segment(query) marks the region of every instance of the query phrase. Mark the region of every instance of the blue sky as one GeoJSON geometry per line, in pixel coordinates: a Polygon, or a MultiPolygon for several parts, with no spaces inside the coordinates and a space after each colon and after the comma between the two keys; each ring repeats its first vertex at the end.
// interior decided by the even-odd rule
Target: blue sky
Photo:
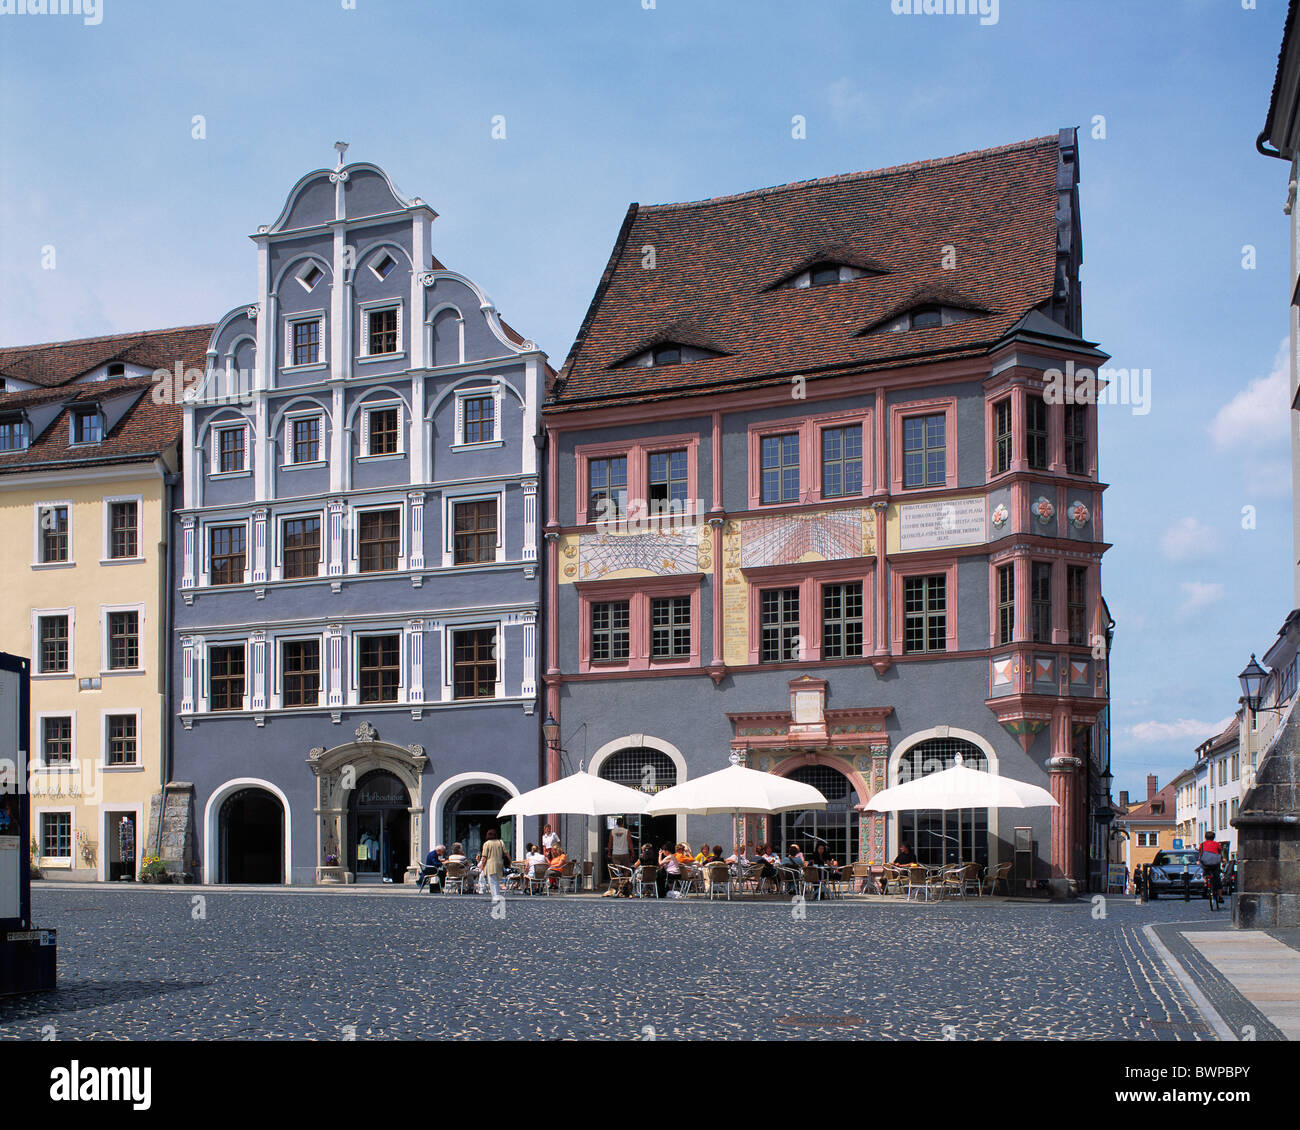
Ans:
{"type": "Polygon", "coordinates": [[[1287,331],[1287,165],[1258,156],[1252,143],[1264,123],[1285,13],[1283,1],[1001,0],[996,24],[968,16],[893,15],[890,0],[654,0],[411,0],[224,0],[101,0],[102,18],[0,14],[0,343],[16,344],[210,321],[254,295],[254,248],[244,237],[277,215],[287,190],[306,170],[334,163],[333,141],[350,141],[349,159],[374,161],[436,209],[434,252],[483,283],[509,321],[563,362],[628,204],[684,200],[955,153],[1081,127],[1084,328],[1121,366],[1151,369],[1151,411],[1103,407],[1100,457],[1106,492],[1104,588],[1118,624],[1113,657],[1115,787],[1142,792],[1148,770],[1167,781],[1235,707],[1237,671],[1268,646],[1291,603],[1289,473],[1282,343],[1287,331]],[[506,139],[491,138],[492,116],[505,115],[506,139]],[[807,138],[791,138],[793,115],[806,117],[807,138]],[[1242,269],[1243,246],[1256,247],[1256,268],[1242,269]],[[55,270],[42,269],[43,246],[55,246],[55,270]],[[193,116],[205,116],[206,138],[193,138],[193,116]],[[1244,506],[1255,507],[1255,529],[1242,529],[1244,506]]]}

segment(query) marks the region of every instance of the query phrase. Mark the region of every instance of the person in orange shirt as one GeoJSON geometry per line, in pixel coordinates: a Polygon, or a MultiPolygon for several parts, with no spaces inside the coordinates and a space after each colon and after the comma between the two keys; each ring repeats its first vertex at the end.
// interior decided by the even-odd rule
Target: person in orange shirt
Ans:
{"type": "Polygon", "coordinates": [[[554,888],[558,887],[558,876],[567,861],[567,857],[561,845],[557,844],[551,851],[548,870],[549,887],[554,888]]]}

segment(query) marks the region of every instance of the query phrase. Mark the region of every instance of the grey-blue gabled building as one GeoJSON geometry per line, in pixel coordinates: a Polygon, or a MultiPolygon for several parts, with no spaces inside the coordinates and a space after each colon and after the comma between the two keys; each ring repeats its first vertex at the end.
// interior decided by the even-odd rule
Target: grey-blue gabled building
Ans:
{"type": "Polygon", "coordinates": [[[432,256],[433,208],[398,192],[382,168],[342,160],[337,167],[310,172],[293,187],[276,221],[256,231],[258,298],[221,318],[208,346],[206,376],[185,394],[183,496],[176,508],[172,693],[174,705],[169,810],[191,812],[194,872],[205,882],[402,882],[433,843],[460,840],[472,851],[506,798],[538,784],[538,414],[548,370],[544,353],[505,324],[482,288],[432,256]]]}

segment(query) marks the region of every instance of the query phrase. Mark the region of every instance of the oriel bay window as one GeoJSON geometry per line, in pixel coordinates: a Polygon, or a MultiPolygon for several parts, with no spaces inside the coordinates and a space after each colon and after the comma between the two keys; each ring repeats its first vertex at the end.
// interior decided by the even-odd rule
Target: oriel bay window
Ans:
{"type": "Polygon", "coordinates": [[[226,585],[243,583],[247,564],[247,527],[242,524],[234,526],[214,526],[209,529],[209,579],[211,585],[226,585]]]}
{"type": "Polygon", "coordinates": [[[994,474],[1000,474],[1010,470],[1012,459],[1012,399],[1008,397],[994,404],[994,474]]]}
{"type": "Polygon", "coordinates": [[[315,706],[319,704],[320,684],[320,640],[284,641],[281,645],[281,656],[282,704],[287,707],[298,706],[315,706]]]}
{"type": "Polygon", "coordinates": [[[996,614],[997,620],[996,641],[998,645],[1008,645],[1014,640],[1014,562],[997,567],[996,574],[996,614]]]}
{"type": "Polygon", "coordinates": [[[453,632],[453,694],[455,699],[491,698],[496,696],[497,669],[496,645],[497,631],[493,628],[480,628],[453,632]]]}
{"type": "Polygon", "coordinates": [[[1049,562],[1033,562],[1031,573],[1031,621],[1033,643],[1049,643],[1052,639],[1052,575],[1053,565],[1049,562]]]}
{"type": "Polygon", "coordinates": [[[1042,396],[1028,395],[1025,399],[1025,410],[1026,460],[1030,469],[1045,470],[1048,466],[1049,435],[1047,406],[1042,396]]]}
{"type": "Polygon", "coordinates": [[[1069,643],[1076,646],[1083,646],[1088,644],[1087,611],[1087,567],[1071,565],[1067,567],[1067,611],[1069,643]]]}
{"type": "Polygon", "coordinates": [[[401,509],[361,512],[358,516],[358,549],[359,571],[364,572],[396,571],[399,562],[401,537],[401,509]]]}
{"type": "Polygon", "coordinates": [[[1067,473],[1085,476],[1088,472],[1088,446],[1087,431],[1088,421],[1087,406],[1083,404],[1068,404],[1064,404],[1064,450],[1067,473]]]}
{"type": "Polygon", "coordinates": [[[400,681],[400,635],[360,636],[357,641],[358,655],[358,697],[360,703],[385,703],[398,701],[400,681]]]}
{"type": "Polygon", "coordinates": [[[245,648],[243,644],[212,646],[209,650],[209,708],[213,711],[243,710],[245,694],[245,648]]]}
{"type": "Polygon", "coordinates": [[[284,519],[282,526],[283,560],[282,574],[285,579],[308,578],[318,576],[321,545],[321,519],[315,516],[284,519]]]}

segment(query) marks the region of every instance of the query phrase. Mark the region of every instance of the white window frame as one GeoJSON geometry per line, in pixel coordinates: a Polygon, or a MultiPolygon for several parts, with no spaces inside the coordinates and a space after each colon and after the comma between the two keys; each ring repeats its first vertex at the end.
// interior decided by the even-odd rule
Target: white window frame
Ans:
{"type": "Polygon", "coordinates": [[[210,478],[228,478],[251,475],[249,443],[250,430],[247,420],[240,422],[214,421],[209,430],[211,436],[210,447],[210,478]],[[221,446],[220,442],[221,432],[239,430],[242,434],[242,467],[235,471],[221,471],[220,466],[221,446]]]}
{"type": "Polygon", "coordinates": [[[295,281],[308,293],[312,292],[322,279],[327,277],[325,270],[315,259],[308,258],[294,274],[295,281]],[[319,276],[315,282],[309,284],[304,277],[313,269],[317,270],[319,276]]]}
{"type": "MultiPolygon", "coordinates": [[[[381,274],[377,267],[378,262],[385,258],[391,261],[394,269],[400,266],[399,262],[393,254],[386,248],[381,246],[378,250],[380,254],[371,256],[371,261],[366,264],[371,272],[378,281],[383,282],[387,279],[387,274],[381,274]]],[[[400,327],[400,314],[399,316],[399,329],[400,327]]],[[[387,273],[391,274],[391,270],[387,273]]]]}
{"type": "Polygon", "coordinates": [[[360,421],[360,433],[358,445],[358,459],[363,461],[402,458],[407,454],[407,424],[405,406],[400,399],[362,403],[358,410],[360,421]],[[373,411],[397,410],[397,450],[392,453],[374,453],[369,450],[370,426],[370,415],[373,411]]]}
{"type": "MultiPolygon", "coordinates": [[[[247,636],[226,638],[204,638],[201,654],[201,667],[195,673],[195,712],[224,716],[250,712],[251,707],[253,674],[250,640],[247,636]],[[213,711],[211,705],[211,650],[216,648],[242,647],[244,653],[245,683],[242,704],[239,711],[227,710],[213,711]]],[[[196,665],[200,662],[196,648],[196,665]]]]}
{"type": "Polygon", "coordinates": [[[104,496],[102,510],[102,553],[100,564],[111,565],[126,563],[139,563],[145,561],[143,529],[143,496],[139,494],[104,496]],[[111,557],[111,516],[112,504],[135,503],[136,512],[137,554],[130,557],[111,557]]]}
{"type": "Polygon", "coordinates": [[[148,669],[146,662],[147,655],[146,612],[144,603],[129,603],[125,604],[100,605],[99,625],[100,629],[100,670],[98,674],[102,677],[131,676],[147,674],[148,669]],[[133,611],[137,613],[137,649],[138,667],[109,669],[110,648],[109,631],[109,614],[133,611]]]}
{"type": "Polygon", "coordinates": [[[138,708],[106,708],[101,711],[100,728],[100,746],[99,769],[104,772],[138,772],[143,770],[142,749],[143,745],[142,722],[142,711],[138,708]],[[109,717],[128,716],[134,717],[136,725],[136,741],[135,760],[132,764],[118,765],[110,765],[108,760],[109,752],[109,740],[108,729],[109,717]]]}
{"type": "MultiPolygon", "coordinates": [[[[0,449],[0,453],[11,454],[23,452],[29,449],[31,445],[31,429],[29,421],[23,415],[4,421],[5,425],[14,425],[18,430],[17,436],[21,441],[21,445],[4,449],[0,449]]],[[[4,391],[4,381],[0,378],[0,392],[4,391]]]]}
{"type": "Polygon", "coordinates": [[[35,608],[31,610],[32,666],[32,677],[52,679],[63,678],[76,679],[75,638],[75,606],[60,608],[35,608]],[[45,672],[40,669],[40,622],[43,617],[66,616],[68,621],[68,669],[63,672],[45,672]]]}
{"type": "Polygon", "coordinates": [[[482,564],[454,566],[454,529],[455,505],[462,503],[485,501],[495,501],[498,515],[497,532],[496,563],[502,563],[507,560],[505,545],[505,487],[501,486],[495,489],[471,491],[467,490],[462,493],[444,491],[442,499],[443,510],[442,517],[442,567],[469,570],[482,567],[482,564]]]}
{"type": "Polygon", "coordinates": [[[455,396],[455,432],[452,450],[476,450],[504,446],[502,416],[504,397],[504,384],[501,378],[495,378],[491,384],[468,387],[457,390],[455,396]],[[480,399],[488,396],[492,397],[494,416],[494,439],[486,441],[467,442],[465,438],[465,419],[464,404],[467,399],[480,399]]]}
{"type": "Polygon", "coordinates": [[[356,304],[359,315],[359,343],[360,351],[357,356],[358,361],[377,361],[405,357],[405,302],[399,298],[387,298],[368,301],[356,304]],[[394,352],[378,354],[370,353],[370,341],[369,318],[371,314],[395,308],[397,312],[396,342],[397,348],[394,352]]]}
{"type": "Polygon", "coordinates": [[[201,540],[201,554],[199,574],[199,585],[221,589],[234,589],[234,585],[211,586],[211,550],[210,535],[213,528],[222,528],[242,525],[245,529],[245,568],[243,581],[238,583],[247,584],[251,583],[253,563],[252,524],[248,515],[226,519],[214,517],[201,523],[199,529],[201,540]]]}
{"type": "Polygon", "coordinates": [[[76,807],[71,805],[33,807],[32,815],[36,826],[36,838],[38,843],[39,865],[42,869],[71,870],[76,869],[77,852],[77,816],[76,807]],[[44,856],[43,815],[68,815],[70,824],[69,843],[69,856],[44,856]]]}
{"type": "Polygon", "coordinates": [[[325,421],[327,417],[323,408],[287,412],[284,418],[283,459],[281,469],[315,468],[327,465],[328,436],[325,421]],[[295,449],[293,431],[295,423],[309,418],[317,418],[319,423],[318,440],[318,459],[309,461],[294,462],[295,449]]]}
{"type": "Polygon", "coordinates": [[[285,551],[284,526],[285,521],[315,518],[319,520],[321,538],[316,578],[324,575],[327,550],[327,515],[323,510],[307,509],[302,511],[294,510],[275,514],[270,522],[273,527],[269,533],[273,543],[272,554],[271,579],[275,581],[288,580],[311,580],[311,577],[301,578],[285,578],[284,573],[284,555],[285,551]]]}
{"type": "Polygon", "coordinates": [[[409,692],[408,666],[409,660],[409,649],[408,631],[404,625],[398,624],[387,627],[354,628],[347,634],[349,642],[350,677],[347,697],[349,705],[355,707],[396,707],[408,704],[409,692]],[[399,673],[398,696],[394,702],[379,702],[363,703],[360,699],[360,662],[361,656],[359,643],[362,639],[397,635],[399,642],[398,669],[399,673]]]}
{"type": "Polygon", "coordinates": [[[504,620],[469,621],[445,624],[443,633],[441,689],[443,702],[458,703],[497,701],[505,698],[505,683],[506,655],[504,620]],[[495,695],[490,699],[457,699],[454,694],[455,660],[455,637],[458,632],[491,629],[495,630],[496,666],[495,695]]]}
{"type": "Polygon", "coordinates": [[[327,637],[322,633],[307,632],[278,635],[269,640],[272,661],[270,693],[268,697],[271,709],[294,711],[324,710],[328,701],[328,650],[327,637]],[[283,648],[284,644],[316,642],[319,650],[319,673],[320,685],[317,705],[313,706],[286,706],[283,701],[283,648]]]}
{"type": "Polygon", "coordinates": [[[75,565],[74,520],[74,508],[72,499],[39,501],[33,505],[33,547],[32,562],[33,568],[44,569],[67,568],[75,565]],[[46,562],[41,559],[42,547],[42,511],[60,507],[66,508],[68,513],[68,556],[66,560],[46,562]]]}
{"type": "Polygon", "coordinates": [[[36,755],[30,758],[31,767],[35,770],[53,773],[79,771],[79,761],[77,741],[77,710],[53,710],[34,713],[36,755]],[[70,762],[62,765],[49,765],[45,764],[44,725],[46,719],[70,718],[70,733],[71,751],[70,762]]]}
{"type": "Polygon", "coordinates": [[[348,517],[349,527],[349,565],[348,574],[363,577],[375,577],[392,576],[408,570],[409,532],[408,527],[409,518],[408,507],[404,498],[386,502],[368,502],[364,504],[353,504],[348,517]],[[360,567],[360,521],[362,514],[395,510],[399,511],[399,542],[397,568],[393,571],[361,572],[360,567]]]}
{"type": "Polygon", "coordinates": [[[323,308],[286,314],[283,321],[284,361],[281,370],[287,372],[302,372],[328,368],[329,362],[327,353],[326,312],[323,308]],[[313,321],[319,323],[318,334],[318,357],[316,361],[303,364],[294,364],[294,325],[313,321]]]}

